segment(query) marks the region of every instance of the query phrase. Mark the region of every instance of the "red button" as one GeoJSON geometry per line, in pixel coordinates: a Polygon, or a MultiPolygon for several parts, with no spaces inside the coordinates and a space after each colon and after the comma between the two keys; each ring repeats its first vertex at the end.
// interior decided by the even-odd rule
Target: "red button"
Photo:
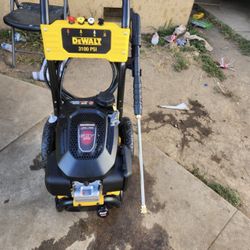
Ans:
{"type": "Polygon", "coordinates": [[[76,22],[76,18],[72,16],[68,16],[68,21],[70,24],[74,24],[76,22]]]}

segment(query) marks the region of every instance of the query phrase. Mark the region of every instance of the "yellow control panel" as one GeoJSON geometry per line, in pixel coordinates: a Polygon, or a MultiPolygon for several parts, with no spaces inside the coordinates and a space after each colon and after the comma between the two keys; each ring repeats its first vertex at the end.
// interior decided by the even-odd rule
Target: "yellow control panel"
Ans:
{"type": "Polygon", "coordinates": [[[85,23],[81,24],[77,23],[70,24],[67,20],[58,20],[49,25],[42,24],[41,29],[44,47],[45,58],[48,60],[56,60],[61,61],[70,58],[95,58],[106,59],[112,62],[126,62],[128,58],[129,50],[130,29],[126,28],[121,28],[117,23],[106,22],[102,25],[85,23]]]}

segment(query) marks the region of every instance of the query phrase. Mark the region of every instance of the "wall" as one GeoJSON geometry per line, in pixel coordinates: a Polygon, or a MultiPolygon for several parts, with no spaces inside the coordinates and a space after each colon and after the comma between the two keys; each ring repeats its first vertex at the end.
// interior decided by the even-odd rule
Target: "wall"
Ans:
{"type": "MultiPolygon", "coordinates": [[[[142,18],[142,28],[143,32],[148,32],[158,28],[159,27],[170,23],[173,25],[186,24],[188,20],[193,4],[193,0],[131,0],[131,5],[134,9],[136,11],[140,13],[142,18]]],[[[101,17],[103,13],[103,7],[120,7],[121,3],[121,0],[69,0],[70,7],[72,15],[77,16],[83,15],[87,17],[92,16],[97,17],[101,17]]],[[[9,0],[0,0],[0,28],[5,27],[2,21],[2,17],[9,11],[9,0]]],[[[51,3],[62,3],[64,0],[50,0],[51,3]]],[[[27,0],[25,1],[38,2],[33,0],[27,0]]]]}

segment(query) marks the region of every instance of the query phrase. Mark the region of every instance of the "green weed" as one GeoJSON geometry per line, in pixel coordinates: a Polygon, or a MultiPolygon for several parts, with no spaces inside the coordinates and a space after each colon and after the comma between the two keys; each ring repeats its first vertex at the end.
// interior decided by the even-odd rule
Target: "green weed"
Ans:
{"type": "Polygon", "coordinates": [[[209,184],[208,182],[208,186],[217,193],[221,196],[231,204],[236,207],[239,207],[241,203],[241,201],[238,193],[234,190],[228,187],[226,187],[218,183],[214,182],[210,182],[209,184]]]}
{"type": "Polygon", "coordinates": [[[186,59],[180,52],[176,52],[174,55],[174,59],[175,61],[173,65],[174,70],[177,72],[182,72],[180,71],[184,70],[188,69],[189,65],[188,61],[186,59]]]}
{"type": "Polygon", "coordinates": [[[211,58],[211,56],[206,54],[202,54],[200,58],[201,58],[202,64],[202,68],[208,75],[208,76],[212,77],[216,77],[217,78],[221,81],[225,80],[226,78],[225,74],[223,72],[218,66],[215,61],[211,58]]]}
{"type": "Polygon", "coordinates": [[[191,173],[205,184],[217,193],[231,204],[236,207],[239,207],[241,204],[241,200],[239,195],[237,191],[232,189],[228,187],[226,187],[214,181],[210,182],[205,178],[204,174],[201,174],[199,170],[199,168],[195,168],[191,171],[190,171],[191,173]]]}
{"type": "Polygon", "coordinates": [[[6,41],[10,39],[11,35],[10,34],[10,30],[6,29],[2,29],[4,30],[0,30],[0,39],[2,40],[6,40],[6,41]]]}

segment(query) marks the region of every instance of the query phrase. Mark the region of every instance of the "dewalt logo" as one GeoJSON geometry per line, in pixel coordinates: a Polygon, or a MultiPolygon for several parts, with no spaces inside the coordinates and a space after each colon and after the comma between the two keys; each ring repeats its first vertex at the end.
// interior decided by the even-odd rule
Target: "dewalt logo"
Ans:
{"type": "Polygon", "coordinates": [[[74,45],[78,45],[95,46],[101,46],[102,44],[102,38],[85,37],[72,37],[72,44],[74,45]]]}

